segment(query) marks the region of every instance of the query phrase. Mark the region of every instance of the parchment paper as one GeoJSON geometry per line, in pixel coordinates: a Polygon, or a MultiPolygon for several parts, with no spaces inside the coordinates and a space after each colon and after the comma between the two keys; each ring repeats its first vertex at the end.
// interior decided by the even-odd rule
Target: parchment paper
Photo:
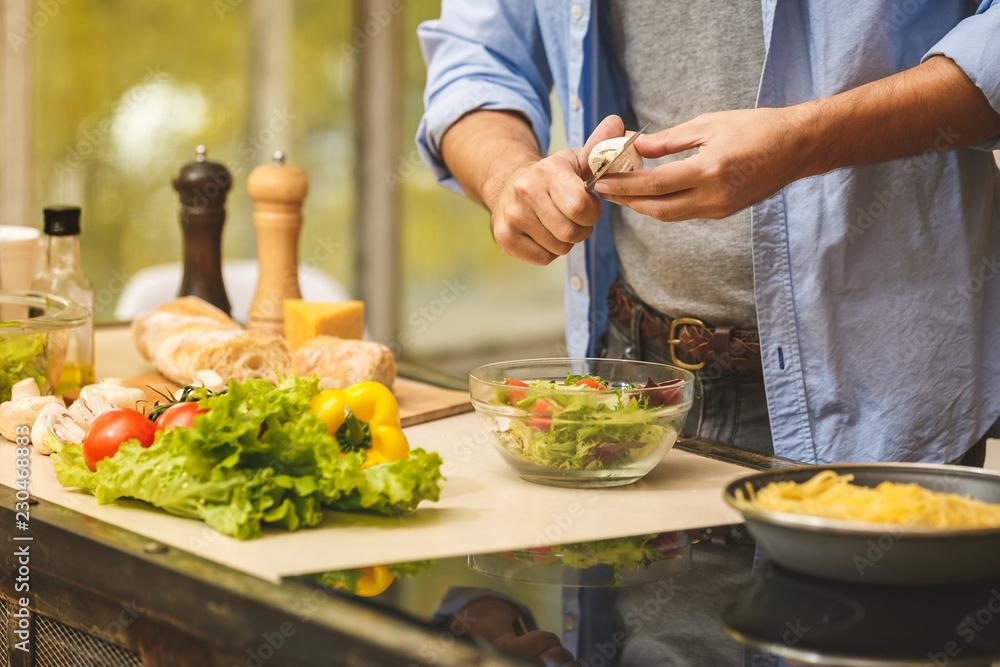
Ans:
{"type": "MultiPolygon", "coordinates": [[[[260,538],[244,542],[218,534],[201,522],[175,517],[138,501],[122,501],[100,507],[90,495],[60,487],[48,458],[34,453],[31,468],[31,491],[37,497],[269,581],[277,581],[286,576],[389,563],[460,556],[469,554],[685,529],[741,522],[741,516],[722,502],[722,490],[728,482],[752,471],[741,467],[673,450],[653,472],[636,484],[619,488],[587,490],[545,487],[520,480],[501,460],[473,412],[406,428],[411,446],[439,452],[445,461],[443,471],[447,479],[439,503],[423,503],[414,515],[401,518],[330,512],[322,526],[293,533],[270,531],[260,538]]],[[[13,486],[14,447],[0,438],[0,483],[13,486]]]]}

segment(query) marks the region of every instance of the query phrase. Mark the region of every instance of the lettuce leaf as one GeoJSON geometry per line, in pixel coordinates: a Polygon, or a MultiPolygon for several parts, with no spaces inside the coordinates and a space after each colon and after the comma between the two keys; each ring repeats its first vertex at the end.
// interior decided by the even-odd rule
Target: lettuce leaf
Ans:
{"type": "Polygon", "coordinates": [[[613,469],[626,465],[633,459],[641,459],[649,453],[649,448],[657,448],[676,435],[676,420],[661,417],[635,398],[609,391],[608,396],[602,403],[592,400],[581,392],[579,396],[553,395],[541,395],[557,408],[552,410],[550,422],[539,428],[529,419],[521,420],[511,419],[507,430],[499,433],[510,452],[525,461],[543,467],[566,470],[613,469]]]}
{"type": "Polygon", "coordinates": [[[508,454],[529,465],[556,470],[619,470],[663,451],[675,441],[691,403],[681,403],[677,380],[657,384],[651,380],[644,386],[629,384],[615,386],[594,375],[569,375],[564,382],[537,379],[527,382],[528,390],[516,390],[498,396],[499,405],[516,407],[518,414],[493,431],[508,454]],[[594,379],[608,388],[599,390],[578,381],[594,379]],[[639,392],[653,387],[664,387],[663,392],[639,392]]]}
{"type": "Polygon", "coordinates": [[[68,445],[53,457],[57,477],[63,486],[86,488],[102,505],[123,498],[140,499],[175,515],[200,519],[222,533],[244,540],[260,535],[265,526],[277,526],[292,531],[320,523],[324,509],[373,511],[394,516],[413,511],[422,499],[437,501],[442,481],[440,456],[415,448],[407,459],[360,470],[363,453],[342,454],[321,420],[308,407],[309,400],[318,390],[318,380],[288,377],[276,387],[264,381],[231,382],[225,393],[209,395],[202,390],[201,406],[210,410],[195,417],[194,427],[158,432],[151,447],[143,449],[136,440],[123,444],[116,455],[99,461],[92,473],[84,462],[80,445],[68,445]]]}
{"type": "Polygon", "coordinates": [[[0,342],[0,401],[11,401],[11,387],[19,381],[29,378],[33,378],[44,395],[50,388],[47,376],[48,361],[45,352],[48,337],[46,333],[24,333],[7,335],[0,342]]]}
{"type": "Polygon", "coordinates": [[[661,533],[556,545],[549,547],[507,552],[514,560],[536,564],[540,563],[564,565],[576,569],[583,569],[608,564],[614,568],[614,586],[624,583],[624,573],[636,571],[640,566],[646,566],[673,555],[675,540],[672,533],[661,533]]]}

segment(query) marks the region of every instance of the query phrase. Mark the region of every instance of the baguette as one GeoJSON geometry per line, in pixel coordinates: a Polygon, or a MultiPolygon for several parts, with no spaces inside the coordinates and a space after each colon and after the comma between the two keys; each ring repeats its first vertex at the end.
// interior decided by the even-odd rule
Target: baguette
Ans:
{"type": "Polygon", "coordinates": [[[198,297],[188,296],[175,299],[154,309],[139,314],[132,322],[131,333],[137,349],[146,361],[155,361],[159,347],[166,338],[182,331],[241,330],[240,326],[219,309],[198,297]]]}
{"type": "Polygon", "coordinates": [[[276,381],[276,372],[287,376],[290,371],[291,348],[282,336],[266,331],[223,330],[191,331],[187,330],[166,338],[158,350],[155,365],[162,374],[170,380],[179,384],[192,384],[196,372],[200,370],[210,370],[219,374],[223,381],[257,379],[276,381]]]}
{"type": "Polygon", "coordinates": [[[215,307],[196,297],[182,297],[138,316],[132,324],[132,333],[137,349],[168,380],[183,385],[194,382],[196,371],[209,370],[216,372],[226,384],[230,380],[264,379],[275,382],[277,373],[288,375],[291,367],[291,353],[288,343],[278,334],[259,331],[247,331],[215,307]]]}
{"type": "Polygon", "coordinates": [[[292,372],[298,377],[309,377],[314,374],[320,376],[320,386],[325,389],[342,388],[364,381],[377,381],[391,389],[396,375],[396,366],[391,350],[382,344],[371,341],[338,338],[330,336],[320,336],[303,342],[292,357],[292,372]]]}

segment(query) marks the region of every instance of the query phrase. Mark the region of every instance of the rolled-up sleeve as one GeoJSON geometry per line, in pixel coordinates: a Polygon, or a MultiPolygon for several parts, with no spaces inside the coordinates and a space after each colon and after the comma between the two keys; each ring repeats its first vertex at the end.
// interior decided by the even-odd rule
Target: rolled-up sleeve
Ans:
{"type": "Polygon", "coordinates": [[[418,149],[439,183],[461,193],[460,188],[441,158],[440,143],[445,132],[463,115],[477,109],[517,111],[528,119],[544,152],[548,148],[551,119],[549,98],[552,82],[539,29],[534,3],[529,0],[445,0],[442,4],[441,18],[420,24],[418,35],[427,69],[427,82],[424,95],[424,111],[416,136],[418,149]]]}
{"type": "MultiPolygon", "coordinates": [[[[1000,113],[1000,2],[987,0],[981,4],[978,13],[965,19],[951,30],[925,55],[924,60],[932,56],[941,55],[948,57],[957,64],[984,94],[994,110],[1000,113]]],[[[990,150],[1000,149],[1000,135],[975,147],[990,150]]]]}

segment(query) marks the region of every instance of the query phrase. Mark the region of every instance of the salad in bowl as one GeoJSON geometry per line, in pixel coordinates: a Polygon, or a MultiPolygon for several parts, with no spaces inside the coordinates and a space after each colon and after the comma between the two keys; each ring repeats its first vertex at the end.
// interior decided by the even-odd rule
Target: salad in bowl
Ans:
{"type": "Polygon", "coordinates": [[[524,480],[558,486],[617,486],[636,482],[656,466],[675,443],[692,404],[694,377],[689,371],[661,364],[617,359],[539,359],[488,364],[471,371],[470,390],[473,404],[502,459],[524,480]]]}

